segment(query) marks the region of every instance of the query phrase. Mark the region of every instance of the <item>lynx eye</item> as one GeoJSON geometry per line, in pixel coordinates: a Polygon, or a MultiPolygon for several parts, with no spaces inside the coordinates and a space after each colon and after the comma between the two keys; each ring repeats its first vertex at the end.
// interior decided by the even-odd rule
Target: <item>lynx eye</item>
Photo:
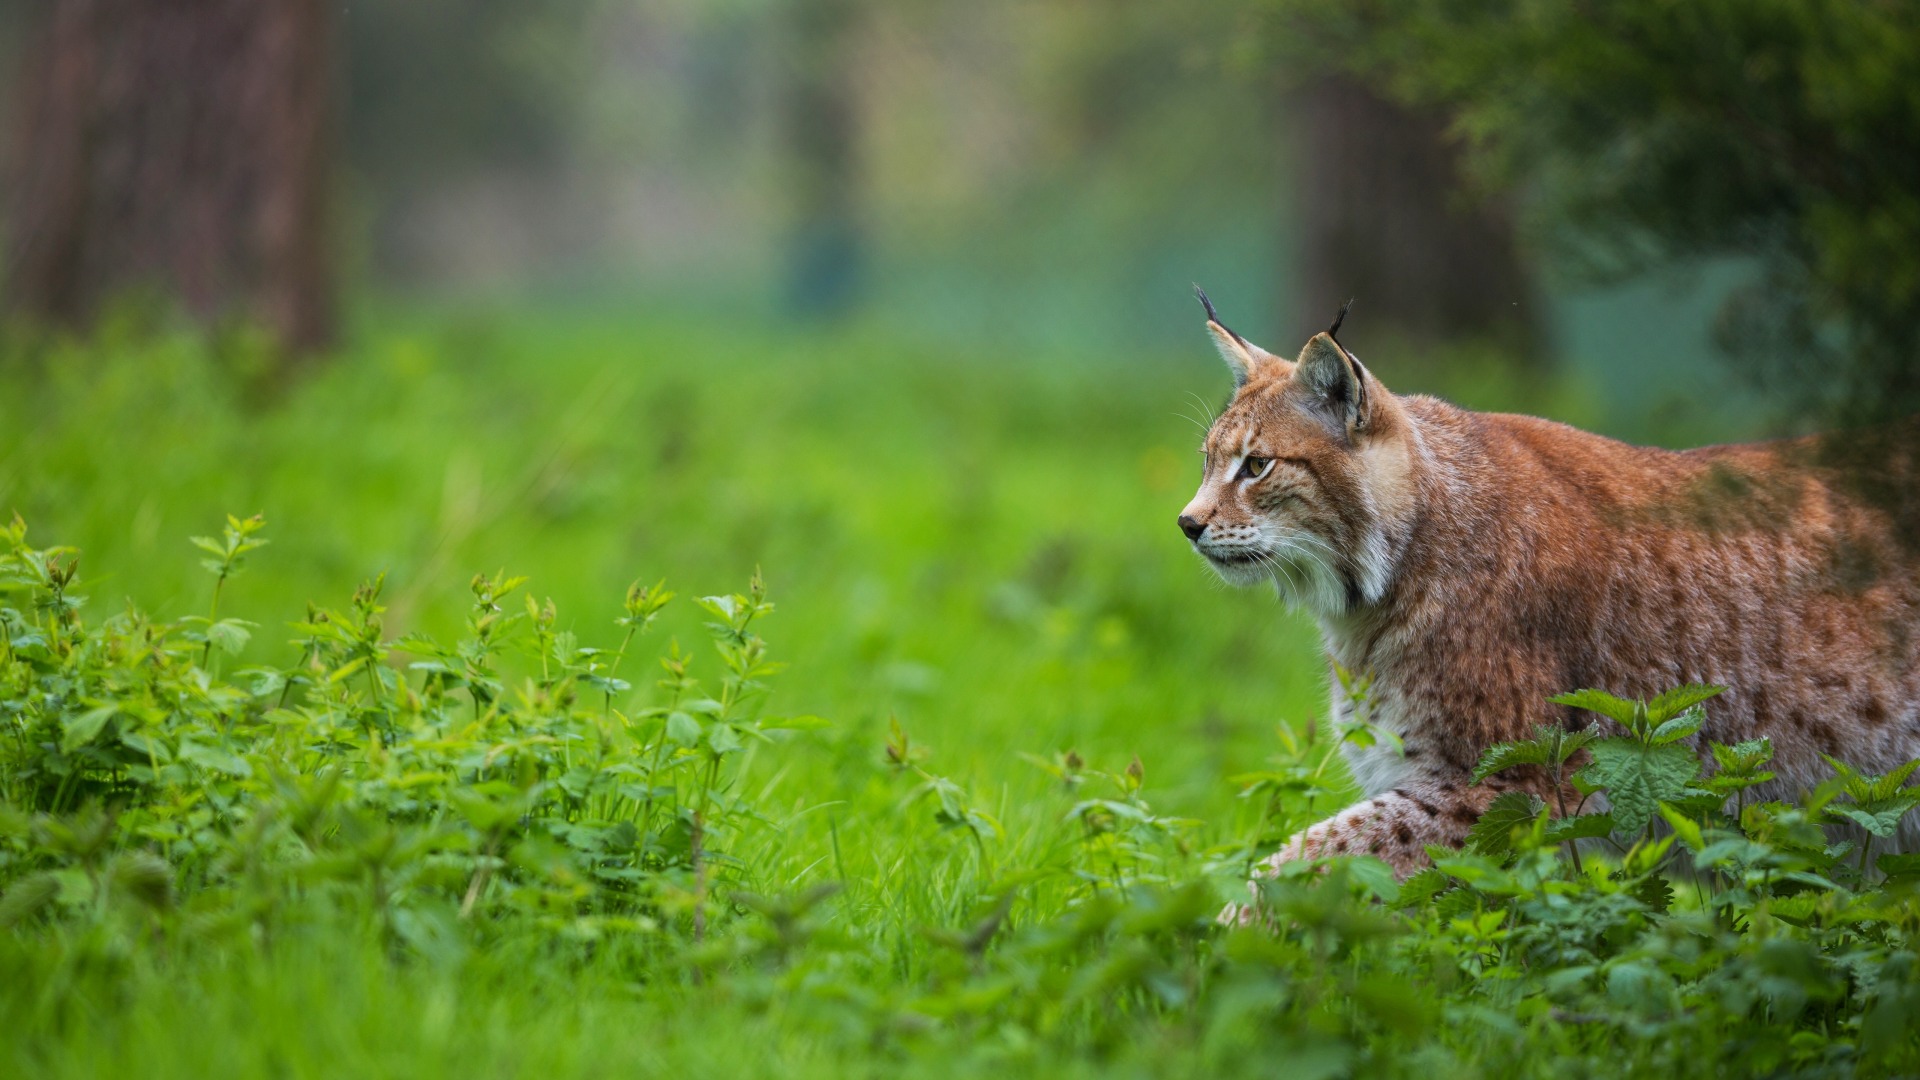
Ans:
{"type": "Polygon", "coordinates": [[[1271,468],[1273,459],[1249,455],[1243,459],[1237,478],[1242,479],[1257,479],[1265,475],[1271,468]]]}

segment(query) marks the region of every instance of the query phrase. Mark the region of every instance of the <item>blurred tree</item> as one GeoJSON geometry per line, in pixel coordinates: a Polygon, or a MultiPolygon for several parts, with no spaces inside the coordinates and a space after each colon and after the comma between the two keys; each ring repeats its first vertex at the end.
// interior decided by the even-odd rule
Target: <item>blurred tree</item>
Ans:
{"type": "Polygon", "coordinates": [[[333,44],[330,4],[315,0],[53,0],[36,32],[41,38],[24,65],[12,150],[5,303],[21,313],[68,325],[84,324],[114,292],[132,286],[159,285],[204,319],[237,313],[261,320],[293,352],[317,348],[333,334],[334,304],[328,241],[333,44]]]}
{"type": "MultiPolygon", "coordinates": [[[[1349,77],[1311,73],[1304,79],[1245,78],[1241,89],[1270,113],[1278,108],[1280,140],[1247,137],[1257,119],[1222,116],[1222,99],[1208,87],[1222,67],[1245,67],[1244,9],[1231,5],[1180,6],[1146,0],[1109,0],[1098,5],[1061,3],[1058,35],[1040,43],[1059,108],[1050,138],[1139,193],[1150,192],[1173,178],[1187,198],[1200,198],[1201,185],[1179,171],[1177,155],[1194,134],[1213,126],[1257,148],[1251,160],[1228,165],[1216,146],[1205,167],[1242,169],[1266,187],[1262,197],[1279,202],[1272,174],[1283,173],[1291,203],[1276,217],[1291,246],[1284,254],[1286,294],[1275,307],[1285,336],[1324,326],[1344,301],[1357,296],[1365,316],[1352,332],[1363,349],[1369,337],[1394,335],[1422,344],[1468,340],[1493,345],[1526,362],[1545,359],[1533,284],[1505,206],[1468,197],[1442,113],[1404,108],[1349,77]],[[1181,130],[1177,136],[1159,126],[1170,122],[1181,130]]],[[[1088,177],[1074,176],[1076,202],[1087,199],[1088,177]]],[[[1240,217],[1237,229],[1257,235],[1255,223],[1240,217]]],[[[1160,217],[1160,205],[1130,208],[1160,217]]]]}
{"type": "Polygon", "coordinates": [[[864,254],[859,216],[858,107],[855,90],[856,60],[854,50],[861,0],[793,0],[788,9],[787,71],[782,93],[781,127],[788,154],[788,190],[791,231],[788,294],[790,305],[803,316],[832,316],[844,313],[855,303],[861,290],[864,254]]]}
{"type": "MultiPolygon", "coordinates": [[[[595,76],[595,55],[584,47],[593,11],[614,5],[520,0],[407,0],[403,3],[355,5],[340,16],[348,90],[341,128],[343,151],[366,222],[368,253],[374,271],[401,279],[448,270],[434,255],[416,250],[413,224],[458,195],[462,181],[520,176],[550,204],[565,185],[561,174],[579,139],[575,111],[595,76]]],[[[469,229],[498,229],[498,221],[473,221],[469,229]]]]}
{"type": "Polygon", "coordinates": [[[1718,340],[1761,385],[1785,391],[1801,416],[1871,422],[1920,410],[1920,31],[1920,5],[1908,0],[1625,0],[1599,5],[1550,0],[1349,0],[1343,3],[1269,0],[1280,17],[1280,64],[1343,72],[1416,107],[1445,109],[1472,149],[1470,160],[1492,189],[1526,191],[1531,221],[1565,265],[1601,278],[1619,278],[1665,262],[1734,255],[1757,268],[1752,282],[1729,299],[1719,315],[1718,340]]]}
{"type": "Polygon", "coordinates": [[[1494,345],[1524,363],[1537,364],[1546,358],[1536,291],[1504,200],[1470,198],[1463,183],[1457,146],[1446,138],[1446,116],[1434,110],[1409,108],[1389,100],[1352,77],[1328,74],[1286,96],[1296,151],[1300,240],[1295,256],[1296,290],[1288,305],[1300,326],[1321,326],[1348,298],[1358,298],[1366,316],[1355,325],[1360,336],[1387,330],[1422,344],[1471,341],[1494,345]]]}

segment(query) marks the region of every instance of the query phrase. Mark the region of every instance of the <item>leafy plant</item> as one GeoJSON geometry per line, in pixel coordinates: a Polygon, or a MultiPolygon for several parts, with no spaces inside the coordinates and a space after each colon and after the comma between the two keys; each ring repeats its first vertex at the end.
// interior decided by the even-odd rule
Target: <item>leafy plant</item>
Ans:
{"type": "Polygon", "coordinates": [[[1867,835],[1861,844],[1860,869],[1864,875],[1874,838],[1888,838],[1896,835],[1902,819],[1920,803],[1920,788],[1908,786],[1908,781],[1920,764],[1920,760],[1911,761],[1885,774],[1874,776],[1863,775],[1839,760],[1827,757],[1827,761],[1833,768],[1847,802],[1829,804],[1826,811],[1835,820],[1849,822],[1864,830],[1867,835]]]}
{"type": "Polygon", "coordinates": [[[475,577],[466,637],[446,645],[418,632],[393,641],[384,636],[384,576],[360,586],[344,609],[312,608],[294,627],[297,662],[237,671],[230,683],[202,664],[245,648],[247,624],[219,617],[221,591],[264,540],[259,516],[229,520],[223,541],[195,538],[215,579],[209,614],[161,624],[133,611],[87,626],[67,553],[32,549],[18,521],[4,535],[5,665],[0,671],[11,740],[0,763],[6,799],[32,826],[14,837],[6,911],[15,924],[53,906],[102,915],[113,882],[158,910],[177,883],[196,896],[236,890],[227,909],[269,934],[291,909],[325,896],[362,903],[396,939],[419,940],[438,918],[526,912],[572,932],[679,925],[700,937],[716,881],[744,882],[745,866],[728,848],[742,825],[764,819],[731,791],[743,748],[819,722],[761,715],[766,680],[779,671],[752,625],[773,610],[757,574],[744,594],[702,598],[723,671],[711,695],[676,648],[663,658],[663,703],[634,705],[618,670],[628,647],[673,596],[660,586],[629,588],[617,625],[625,634],[612,654],[577,644],[550,602],[511,612],[506,602],[526,581],[503,574],[475,577]],[[506,649],[523,652],[534,673],[516,682],[499,665],[506,649]],[[399,669],[395,655],[418,657],[399,669]]]}

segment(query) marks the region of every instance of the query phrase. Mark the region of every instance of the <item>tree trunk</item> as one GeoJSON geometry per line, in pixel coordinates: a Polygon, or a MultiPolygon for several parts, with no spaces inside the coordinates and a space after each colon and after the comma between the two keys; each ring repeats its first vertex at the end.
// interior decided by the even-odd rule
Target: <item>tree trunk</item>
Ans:
{"type": "Polygon", "coordinates": [[[1326,325],[1347,299],[1357,299],[1349,331],[1359,340],[1399,334],[1417,346],[1474,340],[1501,348],[1534,365],[1545,359],[1542,314],[1531,274],[1517,251],[1513,224],[1504,206],[1471,199],[1462,189],[1457,151],[1446,142],[1442,117],[1409,112],[1345,77],[1330,77],[1314,84],[1294,98],[1300,143],[1301,215],[1304,231],[1299,254],[1300,295],[1292,305],[1303,331],[1326,325]]]}
{"type": "Polygon", "coordinates": [[[334,66],[332,8],[321,0],[53,0],[41,30],[43,41],[25,67],[10,155],[5,303],[21,314],[71,326],[84,326],[114,294],[130,287],[159,287],[204,321],[238,315],[260,321],[293,353],[313,350],[330,340],[335,321],[327,237],[334,66]]]}
{"type": "Polygon", "coordinates": [[[863,284],[863,236],[858,218],[857,103],[854,90],[852,49],[859,0],[794,0],[790,10],[792,41],[783,98],[783,132],[787,146],[791,222],[788,303],[801,315],[830,317],[845,313],[857,300],[863,284]]]}

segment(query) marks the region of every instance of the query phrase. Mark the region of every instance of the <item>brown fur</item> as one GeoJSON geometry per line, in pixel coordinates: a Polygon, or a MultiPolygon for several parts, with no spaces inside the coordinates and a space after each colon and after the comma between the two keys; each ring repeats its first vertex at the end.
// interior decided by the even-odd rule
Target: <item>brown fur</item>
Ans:
{"type": "MultiPolygon", "coordinates": [[[[1829,465],[1831,443],[1803,440],[1674,451],[1635,447],[1534,417],[1473,413],[1428,397],[1396,397],[1327,334],[1317,335],[1293,363],[1271,356],[1212,321],[1208,325],[1242,385],[1207,435],[1205,477],[1181,524],[1217,571],[1239,585],[1269,580],[1320,620],[1330,661],[1371,679],[1370,720],[1402,737],[1406,751],[1347,749],[1365,800],[1293,837],[1270,863],[1337,852],[1375,852],[1404,876],[1426,863],[1425,845],[1458,845],[1498,790],[1467,783],[1480,754],[1492,743],[1526,737],[1537,724],[1580,725],[1598,719],[1548,702],[1551,695],[1586,686],[1646,698],[1688,681],[1729,686],[1708,704],[1696,748],[1764,736],[1773,741],[1777,778],[1761,795],[1787,798],[1828,774],[1821,753],[1879,773],[1920,755],[1920,561],[1897,527],[1916,489],[1904,455],[1886,453],[1866,472],[1879,496],[1863,499],[1852,475],[1829,465]],[[1242,453],[1275,462],[1252,479],[1242,453]]],[[[1540,790],[1544,779],[1524,776],[1499,783],[1540,790]]],[[[1918,847],[1911,820],[1902,846],[1918,847]]]]}

